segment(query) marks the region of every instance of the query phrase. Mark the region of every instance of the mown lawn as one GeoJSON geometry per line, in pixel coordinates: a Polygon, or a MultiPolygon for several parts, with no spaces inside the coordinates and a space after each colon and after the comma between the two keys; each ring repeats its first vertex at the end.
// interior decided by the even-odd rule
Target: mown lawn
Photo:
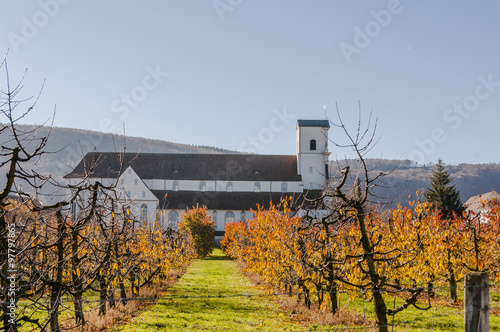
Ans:
{"type": "Polygon", "coordinates": [[[234,331],[284,331],[305,330],[302,326],[293,322],[279,310],[272,297],[258,296],[247,297],[234,295],[249,294],[255,294],[266,295],[261,291],[257,290],[243,275],[235,263],[223,255],[220,250],[216,249],[210,258],[193,261],[186,273],[178,282],[170,288],[171,299],[159,299],[157,304],[144,310],[127,325],[114,329],[113,331],[234,331]],[[188,298],[180,298],[184,295],[188,298]]]}

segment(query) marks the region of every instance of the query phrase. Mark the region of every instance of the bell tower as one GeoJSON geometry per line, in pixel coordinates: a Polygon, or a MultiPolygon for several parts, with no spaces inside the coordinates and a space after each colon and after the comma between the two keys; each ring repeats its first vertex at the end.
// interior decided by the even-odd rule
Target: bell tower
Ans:
{"type": "Polygon", "coordinates": [[[328,160],[330,153],[328,150],[328,133],[330,125],[328,120],[297,120],[297,160],[298,174],[302,176],[303,190],[321,190],[325,189],[328,183],[328,160]]]}

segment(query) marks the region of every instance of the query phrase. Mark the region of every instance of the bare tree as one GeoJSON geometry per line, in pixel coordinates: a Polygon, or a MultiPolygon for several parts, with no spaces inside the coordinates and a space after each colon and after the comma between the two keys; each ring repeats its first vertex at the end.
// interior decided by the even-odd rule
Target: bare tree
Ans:
{"type": "Polygon", "coordinates": [[[337,108],[338,124],[333,123],[347,138],[348,143],[342,145],[332,141],[337,147],[350,149],[357,155],[357,161],[361,166],[356,170],[347,165],[341,169],[337,177],[332,178],[327,189],[321,198],[315,200],[316,210],[327,210],[326,214],[320,218],[314,218],[315,213],[308,213],[303,217],[305,227],[315,231],[320,228],[324,236],[313,242],[317,249],[326,253],[313,269],[323,272],[323,285],[318,285],[318,290],[330,292],[333,313],[337,308],[335,295],[339,284],[363,291],[369,291],[372,295],[378,329],[382,332],[388,331],[388,316],[394,315],[411,305],[415,306],[419,295],[427,289],[423,287],[414,287],[404,288],[386,275],[384,264],[390,264],[395,270],[410,263],[411,258],[405,261],[403,251],[415,250],[415,255],[418,250],[414,248],[400,248],[395,246],[389,250],[382,250],[384,235],[375,231],[377,227],[373,223],[378,217],[374,207],[377,202],[378,186],[383,185],[380,180],[389,173],[380,172],[375,173],[367,167],[365,156],[377,141],[376,133],[377,121],[373,121],[371,113],[367,125],[363,126],[360,109],[357,129],[353,135],[346,127],[337,108]],[[387,308],[383,295],[388,293],[408,294],[403,305],[393,309],[387,308]],[[346,277],[351,271],[346,271],[344,266],[355,267],[362,276],[356,282],[346,277]],[[349,252],[343,254],[340,245],[344,245],[349,252]]]}

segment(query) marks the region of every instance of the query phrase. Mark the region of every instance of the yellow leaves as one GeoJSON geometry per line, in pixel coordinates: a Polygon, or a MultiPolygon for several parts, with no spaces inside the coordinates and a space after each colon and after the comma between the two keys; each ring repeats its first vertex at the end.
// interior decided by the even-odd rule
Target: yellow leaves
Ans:
{"type": "Polygon", "coordinates": [[[98,246],[98,244],[97,237],[96,239],[95,237],[93,242],[96,247],[98,246]]]}

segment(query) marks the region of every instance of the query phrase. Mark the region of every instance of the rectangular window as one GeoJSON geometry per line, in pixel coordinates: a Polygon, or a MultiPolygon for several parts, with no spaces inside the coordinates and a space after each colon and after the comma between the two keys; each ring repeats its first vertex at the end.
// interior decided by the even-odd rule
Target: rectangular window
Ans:
{"type": "Polygon", "coordinates": [[[142,197],[145,198],[146,196],[146,192],[144,191],[142,191],[142,197]]]}
{"type": "Polygon", "coordinates": [[[135,185],[139,184],[138,183],[138,179],[135,179],[134,182],[135,185]]]}
{"type": "Polygon", "coordinates": [[[309,173],[312,174],[313,172],[313,167],[309,167],[309,173]]]}

